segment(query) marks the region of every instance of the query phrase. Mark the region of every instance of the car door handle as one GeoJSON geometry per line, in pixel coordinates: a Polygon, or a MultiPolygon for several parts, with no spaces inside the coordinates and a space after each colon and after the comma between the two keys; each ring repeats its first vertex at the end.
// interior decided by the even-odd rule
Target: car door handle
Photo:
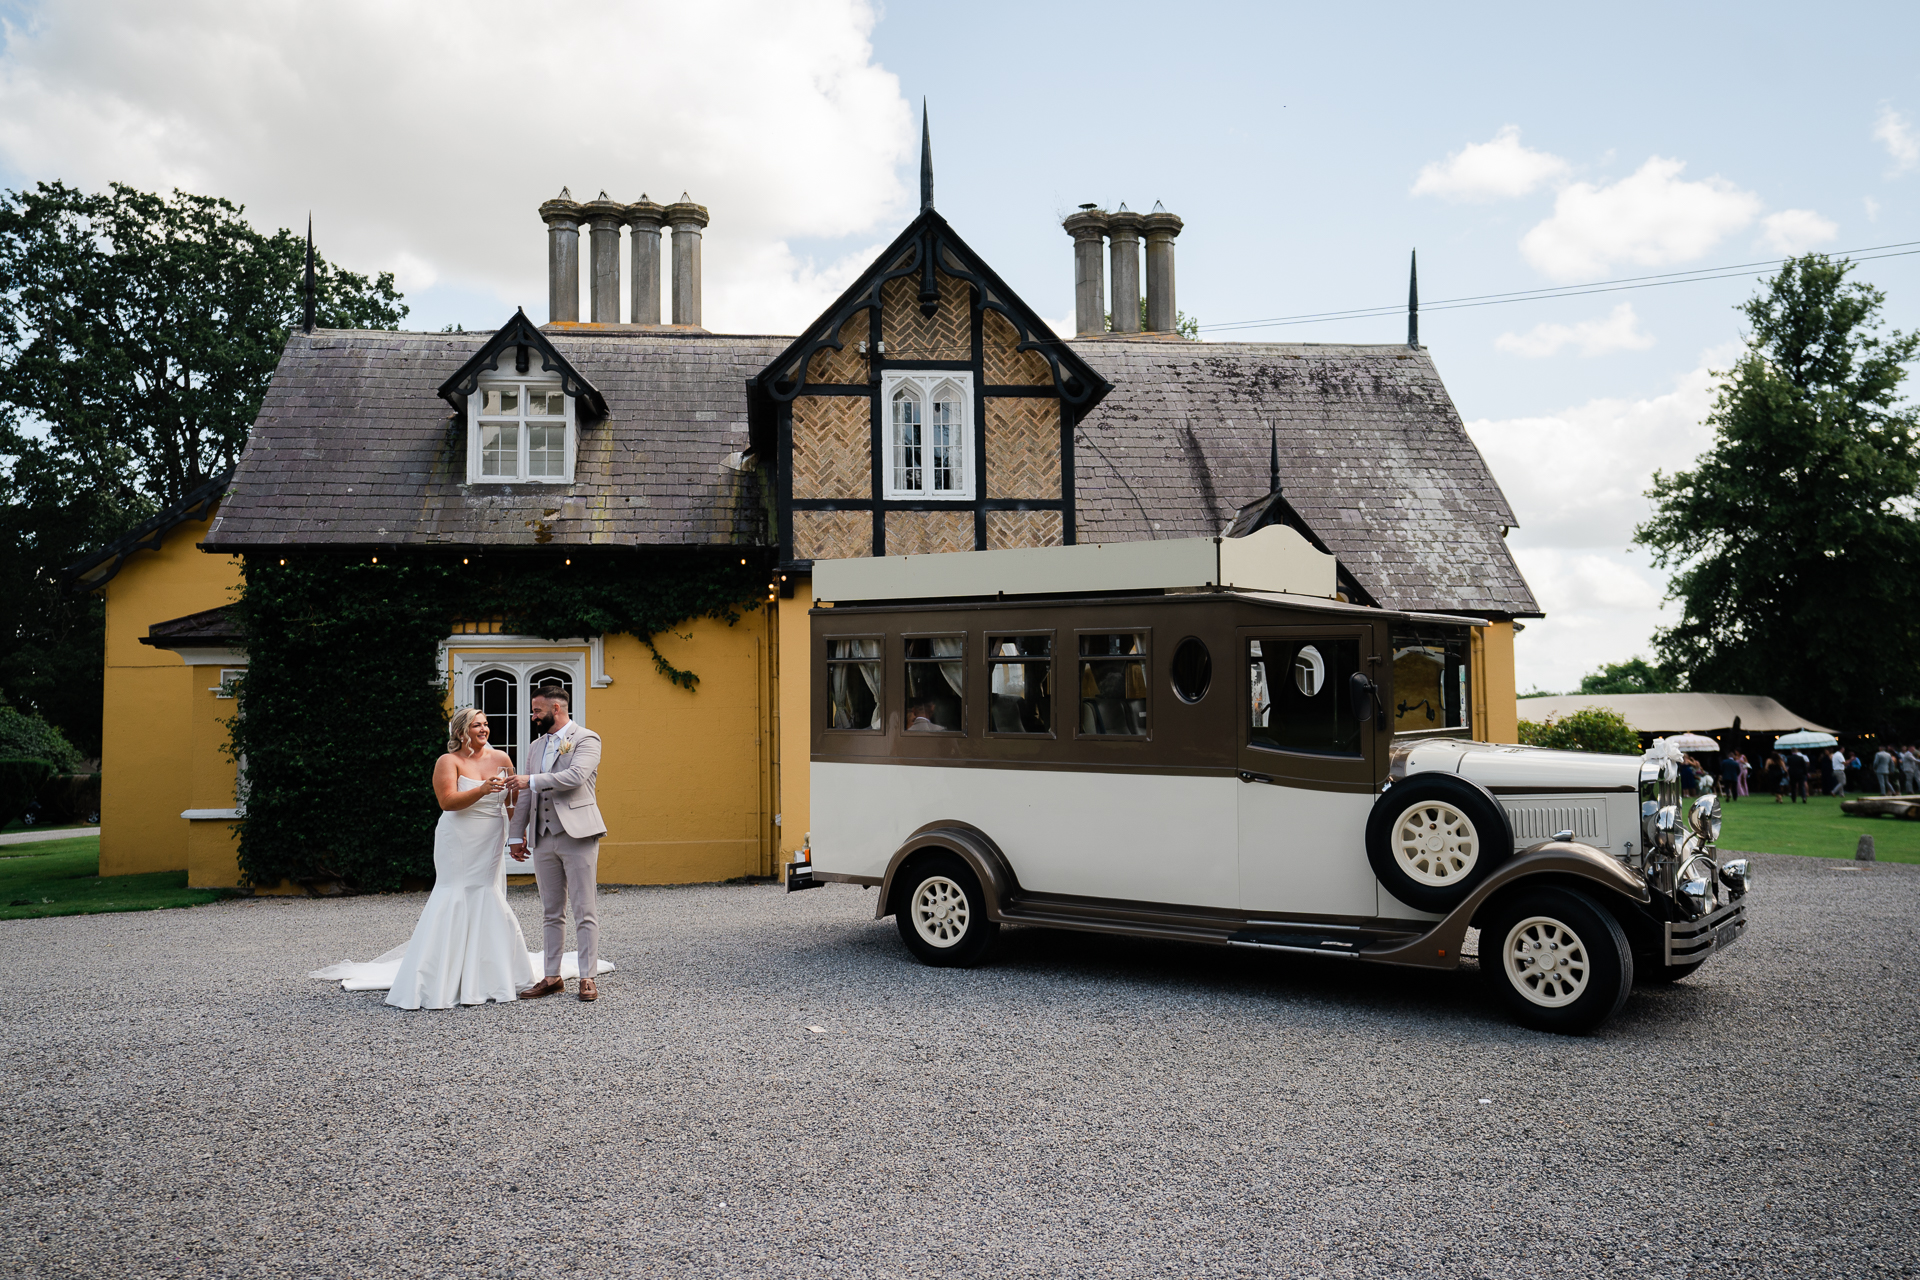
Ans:
{"type": "Polygon", "coordinates": [[[1277,780],[1269,775],[1243,770],[1238,773],[1239,779],[1245,783],[1261,782],[1266,783],[1273,783],[1277,780]]]}

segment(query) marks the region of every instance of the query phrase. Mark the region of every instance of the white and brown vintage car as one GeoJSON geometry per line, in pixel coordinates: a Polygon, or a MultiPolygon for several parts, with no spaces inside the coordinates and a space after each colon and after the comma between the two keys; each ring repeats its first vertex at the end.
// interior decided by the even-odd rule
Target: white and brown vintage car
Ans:
{"type": "Polygon", "coordinates": [[[877,916],[895,915],[905,946],[929,965],[972,965],[984,958],[1003,922],[1222,944],[1402,966],[1455,968],[1470,927],[1481,930],[1479,965],[1520,1021],[1544,1030],[1588,1031],[1620,1009],[1636,977],[1681,978],[1745,930],[1746,862],[1717,860],[1718,809],[1711,794],[1685,808],[1675,760],[1659,749],[1643,758],[1560,752],[1470,740],[1469,619],[1367,608],[1335,599],[1333,560],[1282,525],[1249,536],[817,562],[812,622],[811,857],[789,871],[789,889],[833,881],[878,887],[877,916]]]}

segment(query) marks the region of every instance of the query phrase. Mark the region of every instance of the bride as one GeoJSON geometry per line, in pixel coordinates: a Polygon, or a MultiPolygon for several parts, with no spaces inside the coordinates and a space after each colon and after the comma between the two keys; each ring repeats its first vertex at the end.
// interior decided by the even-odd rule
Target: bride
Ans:
{"type": "Polygon", "coordinates": [[[343,980],[345,989],[390,989],[386,1004],[412,1009],[513,1000],[536,979],[521,928],[506,899],[504,852],[513,761],[504,753],[491,747],[487,716],[475,708],[462,708],[450,720],[447,750],[434,767],[433,788],[442,812],[435,832],[433,889],[409,942],[367,964],[346,963],[317,971],[311,977],[343,980]]]}

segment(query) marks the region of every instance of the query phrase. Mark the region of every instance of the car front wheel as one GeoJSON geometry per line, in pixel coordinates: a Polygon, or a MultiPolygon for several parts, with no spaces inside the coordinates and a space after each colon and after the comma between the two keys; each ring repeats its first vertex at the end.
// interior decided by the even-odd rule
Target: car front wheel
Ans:
{"type": "Polygon", "coordinates": [[[1534,1029],[1565,1034],[1584,1034],[1602,1025],[1622,1007],[1634,983],[1633,957],[1623,930],[1613,916],[1588,896],[1571,889],[1543,888],[1522,891],[1500,902],[1482,927],[1480,968],[1517,1020],[1534,1029]]]}
{"type": "Polygon", "coordinates": [[[1000,929],[996,921],[989,920],[978,879],[964,861],[956,855],[940,853],[911,864],[896,891],[896,923],[903,941],[921,963],[942,967],[969,967],[982,961],[1000,929]]]}

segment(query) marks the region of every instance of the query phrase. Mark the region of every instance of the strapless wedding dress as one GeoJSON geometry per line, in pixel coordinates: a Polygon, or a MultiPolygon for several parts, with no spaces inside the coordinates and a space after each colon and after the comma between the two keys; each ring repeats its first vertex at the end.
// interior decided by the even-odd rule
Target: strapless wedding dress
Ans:
{"type": "MultiPolygon", "coordinates": [[[[442,812],[435,834],[435,885],[409,942],[365,963],[347,962],[312,972],[312,978],[341,981],[344,990],[390,990],[386,1003],[405,1009],[440,1008],[518,999],[518,992],[533,985],[541,957],[527,949],[523,932],[506,899],[505,812],[503,794],[495,793],[466,808],[442,812]]],[[[578,977],[578,952],[567,952],[562,965],[562,977],[578,977]]],[[[457,783],[462,792],[483,784],[462,775],[457,783]]],[[[603,974],[614,967],[603,959],[596,967],[603,974]]]]}

